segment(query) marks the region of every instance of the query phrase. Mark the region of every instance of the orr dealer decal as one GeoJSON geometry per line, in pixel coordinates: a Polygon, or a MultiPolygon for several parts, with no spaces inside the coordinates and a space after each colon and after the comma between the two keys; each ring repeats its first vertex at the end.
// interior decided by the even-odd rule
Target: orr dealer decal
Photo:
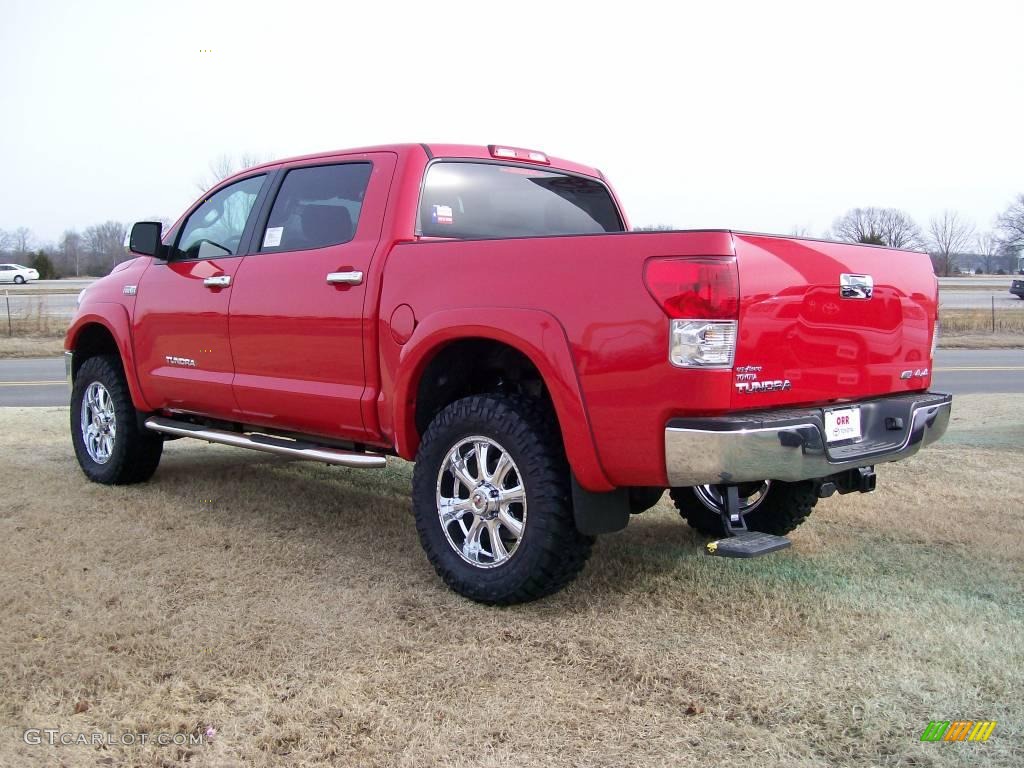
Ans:
{"type": "Polygon", "coordinates": [[[750,394],[787,391],[792,389],[791,381],[787,379],[759,380],[759,376],[762,370],[762,366],[756,365],[739,366],[735,370],[736,379],[735,386],[739,394],[750,394]]]}

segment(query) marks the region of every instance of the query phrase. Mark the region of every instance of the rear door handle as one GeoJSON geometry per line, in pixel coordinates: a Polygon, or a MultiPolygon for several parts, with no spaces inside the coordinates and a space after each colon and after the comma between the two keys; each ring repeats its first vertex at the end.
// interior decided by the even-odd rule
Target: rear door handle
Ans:
{"type": "Polygon", "coordinates": [[[343,284],[358,285],[362,283],[363,279],[363,271],[349,271],[345,272],[336,272],[328,273],[325,281],[329,284],[343,284]]]}
{"type": "Polygon", "coordinates": [[[231,280],[231,275],[219,275],[217,276],[208,277],[203,280],[205,286],[209,288],[221,288],[230,286],[231,280]]]}

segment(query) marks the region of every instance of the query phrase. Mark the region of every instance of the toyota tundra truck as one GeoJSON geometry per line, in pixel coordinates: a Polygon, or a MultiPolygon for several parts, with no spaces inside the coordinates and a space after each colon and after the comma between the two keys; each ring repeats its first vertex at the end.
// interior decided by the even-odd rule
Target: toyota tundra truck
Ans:
{"type": "Polygon", "coordinates": [[[154,476],[166,440],[185,437],[348,467],[384,468],[388,455],[415,462],[411,502],[421,544],[438,575],[455,591],[478,602],[507,605],[539,598],[567,585],[582,569],[597,535],[624,529],[631,516],[655,505],[666,489],[683,519],[707,537],[710,554],[746,557],[780,549],[821,497],[874,490],[877,464],[905,459],[943,435],[950,417],[951,396],[929,391],[937,332],[937,284],[927,254],[878,247],[720,230],[631,232],[619,200],[600,170],[517,147],[409,144],[308,155],[250,168],[217,184],[165,232],[158,222],[138,222],[129,233],[131,258],[85,290],[65,341],[74,452],[86,477],[101,484],[138,483],[154,476]]]}

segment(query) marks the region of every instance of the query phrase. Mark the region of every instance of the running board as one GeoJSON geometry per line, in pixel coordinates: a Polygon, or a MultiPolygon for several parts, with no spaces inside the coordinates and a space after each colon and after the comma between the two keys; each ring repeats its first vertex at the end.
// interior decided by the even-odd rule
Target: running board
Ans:
{"type": "Polygon", "coordinates": [[[297,459],[316,461],[336,465],[359,468],[384,468],[387,462],[384,455],[353,452],[312,443],[256,433],[241,433],[207,427],[161,417],[155,416],[147,419],[144,424],[150,430],[171,435],[194,438],[209,442],[256,450],[286,456],[297,459]]]}

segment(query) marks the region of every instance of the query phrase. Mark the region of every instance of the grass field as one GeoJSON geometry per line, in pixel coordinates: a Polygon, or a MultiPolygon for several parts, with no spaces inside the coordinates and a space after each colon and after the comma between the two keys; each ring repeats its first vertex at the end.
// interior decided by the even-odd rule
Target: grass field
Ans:
{"type": "Polygon", "coordinates": [[[1024,513],[1019,502],[1024,495],[1024,397],[959,397],[947,440],[905,464],[881,467],[878,493],[824,500],[787,551],[749,562],[714,559],[665,502],[599,543],[583,577],[566,592],[539,603],[507,609],[480,607],[451,594],[436,578],[419,548],[409,508],[410,465],[396,461],[384,472],[332,469],[182,440],[170,443],[155,479],[144,486],[113,488],[87,484],[70,455],[66,409],[0,409],[0,464],[5,468],[0,523],[0,766],[86,765],[195,766],[699,766],[1018,766],[1024,763],[1024,513]],[[200,746],[28,746],[21,732],[32,727],[91,733],[198,733],[215,727],[214,739],[200,746]],[[988,743],[921,743],[919,737],[929,720],[992,719],[999,723],[988,743]]]}
{"type": "MultiPolygon", "coordinates": [[[[943,309],[939,312],[943,336],[970,334],[993,334],[993,318],[991,310],[968,310],[943,309]]],[[[996,335],[1017,335],[1024,341],[1024,312],[1012,310],[1000,310],[995,313],[994,323],[996,335]]]]}

